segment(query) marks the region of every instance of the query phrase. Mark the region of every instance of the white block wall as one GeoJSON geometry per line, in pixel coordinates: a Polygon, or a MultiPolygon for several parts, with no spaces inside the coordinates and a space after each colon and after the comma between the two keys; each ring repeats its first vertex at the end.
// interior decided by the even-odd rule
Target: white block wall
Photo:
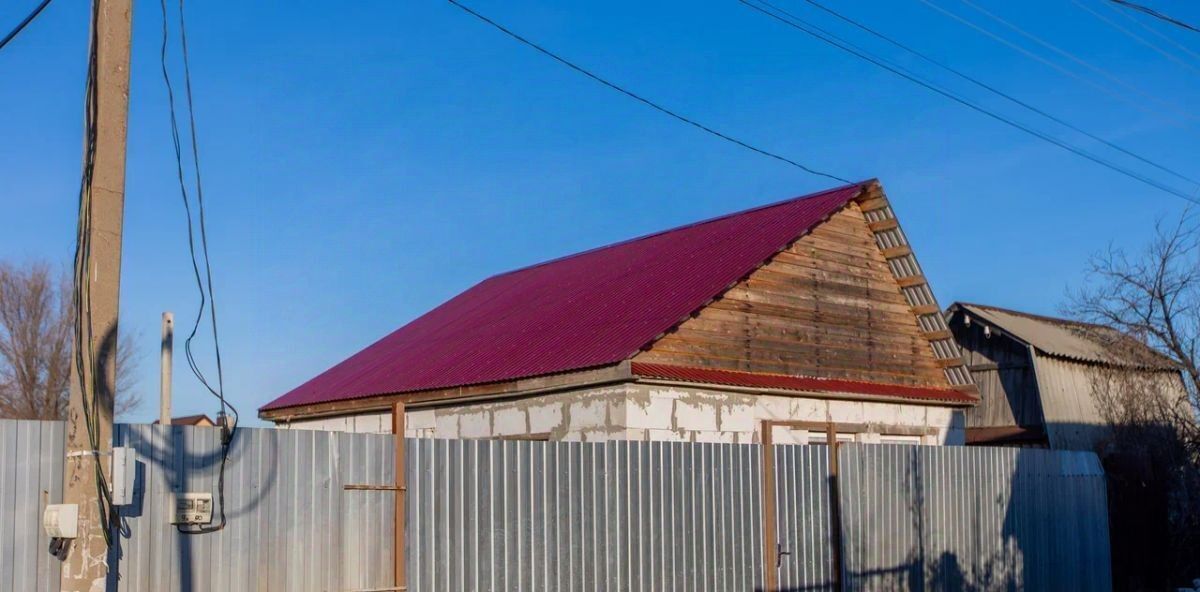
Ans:
{"type": "MultiPolygon", "coordinates": [[[[962,412],[946,407],[898,403],[882,403],[740,393],[706,388],[688,388],[631,383],[502,401],[428,409],[409,409],[406,419],[406,436],[450,439],[505,438],[547,434],[550,439],[574,441],[643,440],[745,443],[761,442],[761,421],[766,420],[861,424],[872,426],[868,433],[846,437],[863,443],[888,441],[888,427],[931,428],[935,435],[909,439],[926,444],[961,445],[964,441],[962,412]]],[[[281,428],[390,433],[390,414],[376,414],[298,421],[281,428]]],[[[809,433],[776,426],[773,440],[778,443],[808,443],[809,433]]]]}

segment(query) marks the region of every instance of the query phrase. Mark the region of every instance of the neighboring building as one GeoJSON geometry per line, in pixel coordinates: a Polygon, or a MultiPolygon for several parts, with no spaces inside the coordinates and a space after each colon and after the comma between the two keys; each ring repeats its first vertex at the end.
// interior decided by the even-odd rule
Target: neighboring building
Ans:
{"type": "Polygon", "coordinates": [[[868,442],[961,443],[962,409],[977,403],[976,392],[931,291],[878,182],[868,181],[697,223],[538,264],[487,279],[260,409],[260,416],[287,428],[389,432],[391,403],[405,402],[407,434],[414,437],[758,442],[763,420],[794,422],[773,429],[776,443],[822,441],[831,423],[842,438],[868,442]]]}
{"type": "MultiPolygon", "coordinates": [[[[171,425],[180,425],[200,427],[215,427],[216,423],[204,413],[198,415],[194,415],[175,417],[171,418],[171,425]]],[[[160,423],[158,419],[152,423],[156,425],[160,423]]]]}
{"type": "Polygon", "coordinates": [[[1138,385],[1171,396],[1181,395],[1184,387],[1178,367],[1146,345],[1106,327],[975,304],[954,303],[945,314],[980,393],[980,404],[967,411],[967,444],[1008,445],[1091,451],[1106,434],[1103,390],[1138,385]]]}

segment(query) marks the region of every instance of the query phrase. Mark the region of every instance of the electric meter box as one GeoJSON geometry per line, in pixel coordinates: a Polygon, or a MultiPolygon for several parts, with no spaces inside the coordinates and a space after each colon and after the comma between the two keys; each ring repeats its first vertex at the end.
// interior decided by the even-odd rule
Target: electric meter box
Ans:
{"type": "Polygon", "coordinates": [[[47,535],[52,538],[73,539],[77,538],[78,516],[78,504],[51,504],[46,507],[43,516],[43,526],[47,535]]]}
{"type": "Polygon", "coordinates": [[[116,506],[125,506],[134,504],[136,472],[136,450],[131,447],[117,447],[112,449],[110,481],[112,504],[116,506]]]}
{"type": "Polygon", "coordinates": [[[213,508],[213,495],[209,493],[188,492],[176,495],[171,510],[170,523],[175,524],[208,524],[212,522],[213,508]]]}

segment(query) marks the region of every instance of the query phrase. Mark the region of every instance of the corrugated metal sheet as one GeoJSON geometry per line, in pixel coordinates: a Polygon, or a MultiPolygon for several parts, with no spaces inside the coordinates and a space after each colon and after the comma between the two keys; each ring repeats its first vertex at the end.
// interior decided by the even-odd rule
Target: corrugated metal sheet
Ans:
{"type": "Polygon", "coordinates": [[[343,491],[345,484],[390,484],[394,482],[393,440],[391,436],[328,432],[239,429],[226,473],[228,527],[221,532],[197,536],[182,536],[168,520],[172,494],[189,491],[215,492],[220,456],[218,429],[182,426],[124,425],[117,427],[113,443],[135,447],[140,457],[136,504],[122,512],[114,587],[121,592],[156,592],[178,590],[237,592],[262,591],[298,592],[337,591],[379,588],[391,585],[394,499],[391,492],[343,491]]]}
{"type": "Polygon", "coordinates": [[[635,362],[630,365],[634,376],[691,382],[760,388],[767,388],[814,392],[830,392],[885,396],[916,400],[936,401],[963,404],[973,404],[977,401],[975,397],[954,389],[896,385],[870,382],[764,373],[758,373],[635,362]]]}
{"type": "MultiPolygon", "coordinates": [[[[754,590],[763,585],[761,447],[756,445],[637,442],[602,443],[408,440],[408,563],[411,591],[754,590]]],[[[116,441],[139,450],[137,502],[122,513],[111,588],[120,591],[344,591],[391,587],[392,492],[343,491],[344,484],[391,484],[393,439],[389,436],[305,431],[245,430],[240,433],[227,473],[229,528],[217,534],[181,536],[166,518],[172,492],[214,491],[219,449],[215,429],[174,426],[118,426],[116,441]]],[[[984,448],[843,445],[839,457],[846,590],[1110,590],[1104,475],[1094,454],[984,448]]],[[[47,555],[39,523],[41,487],[60,496],[62,423],[0,422],[0,590],[57,591],[59,565],[47,555]]],[[[776,451],[780,583],[785,590],[822,590],[832,586],[828,449],[823,446],[777,446],[776,451]]]]}
{"type": "Polygon", "coordinates": [[[1003,330],[1048,355],[1078,361],[1137,367],[1146,367],[1177,371],[1173,364],[1162,355],[1140,343],[1105,327],[976,304],[964,303],[954,303],[950,311],[961,309],[971,315],[1003,330]],[[1120,344],[1119,348],[1112,348],[1106,341],[1120,344]]]}
{"type": "Polygon", "coordinates": [[[832,529],[829,481],[830,475],[828,447],[823,445],[788,445],[775,447],[776,483],[776,530],[780,555],[777,581],[781,590],[834,590],[836,568],[833,564],[832,529]]]}
{"type": "Polygon", "coordinates": [[[668,590],[717,592],[754,589],[762,583],[760,450],[757,446],[647,442],[613,442],[601,444],[547,442],[409,440],[409,589],[415,592],[459,590],[497,591],[668,590]]]}
{"type": "Polygon", "coordinates": [[[407,392],[514,379],[611,364],[627,358],[857,196],[865,184],[859,183],[635,239],[492,277],[429,312],[264,407],[270,409],[383,394],[407,392]]]}
{"type": "Polygon", "coordinates": [[[47,553],[49,541],[42,528],[41,518],[46,498],[52,503],[61,500],[64,450],[64,426],[62,422],[0,420],[0,591],[55,592],[59,590],[60,562],[47,553]]]}
{"type": "Polygon", "coordinates": [[[847,590],[1046,590],[1112,590],[1105,482],[1098,458],[1093,453],[984,448],[867,445],[846,445],[840,450],[840,488],[844,520],[847,590]]]}
{"type": "Polygon", "coordinates": [[[1095,365],[1037,354],[1033,358],[1038,390],[1045,419],[1045,428],[1052,448],[1067,450],[1094,450],[1097,444],[1109,434],[1109,426],[1102,412],[1103,391],[1109,388],[1123,389],[1138,388],[1164,396],[1164,401],[1186,404],[1187,396],[1180,374],[1176,372],[1125,370],[1117,373],[1095,365]]]}

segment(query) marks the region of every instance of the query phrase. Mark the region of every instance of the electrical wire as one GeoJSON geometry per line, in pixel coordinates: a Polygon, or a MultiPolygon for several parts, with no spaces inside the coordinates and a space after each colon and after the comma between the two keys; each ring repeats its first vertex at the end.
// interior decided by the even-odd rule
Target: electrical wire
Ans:
{"type": "Polygon", "coordinates": [[[1135,24],[1144,30],[1169,43],[1193,58],[1200,59],[1200,54],[1168,35],[1129,13],[1129,11],[1123,9],[1118,5],[1111,3],[1104,4],[1113,12],[1120,15],[1123,18],[1135,24]]]}
{"type": "Polygon", "coordinates": [[[1100,13],[1079,0],[1069,0],[1082,11],[1087,13],[1120,32],[1133,40],[1142,44],[1167,59],[1175,62],[1179,65],[1185,67],[1194,72],[1200,72],[1200,68],[1196,67],[1190,62],[1181,58],[1177,55],[1157,46],[1145,37],[1139,35],[1100,13]]]}
{"type": "MultiPolygon", "coordinates": [[[[1129,96],[1071,70],[1038,54],[959,15],[946,9],[930,0],[917,0],[924,5],[1006,46],[1030,59],[1040,63],[1066,76],[1096,89],[1145,113],[1156,116],[1162,116],[1161,112],[1151,108],[1144,103],[1129,96]]],[[[1196,120],[1188,115],[1187,119],[1196,120]]],[[[1171,118],[1177,121],[1180,118],[1171,118]]]]}
{"type": "Polygon", "coordinates": [[[1174,62],[1195,72],[1200,73],[1200,69],[1191,63],[1162,48],[1090,7],[1089,7],[1079,0],[1071,0],[1074,5],[1098,19],[1111,27],[1159,54],[1174,62]]]}
{"type": "Polygon", "coordinates": [[[1121,6],[1144,13],[1153,17],[1181,28],[1195,32],[1200,33],[1200,27],[1196,26],[1167,15],[1145,6],[1124,0],[1109,0],[1112,2],[1121,6]]]}
{"type": "Polygon", "coordinates": [[[193,326],[185,342],[185,354],[190,370],[204,387],[219,400],[222,437],[222,448],[218,479],[219,523],[210,527],[187,528],[183,525],[177,526],[181,533],[190,535],[212,533],[223,529],[227,523],[225,507],[225,474],[230,449],[238,428],[239,416],[236,408],[224,397],[223,369],[219,338],[217,315],[207,237],[201,173],[188,50],[184,0],[179,0],[178,8],[181,52],[183,60],[186,104],[188,115],[191,155],[194,168],[196,209],[195,218],[199,221],[200,249],[204,263],[203,276],[196,247],[194,217],[186,179],[182,143],[176,108],[175,95],[169,72],[167,53],[169,42],[169,21],[166,0],[160,0],[162,15],[162,43],[160,51],[161,68],[167,92],[177,176],[186,216],[188,247],[200,302],[193,326]],[[207,308],[213,333],[213,344],[217,375],[215,388],[205,375],[195,356],[192,346],[207,308]],[[232,426],[223,421],[225,417],[232,417],[232,426]]]}
{"type": "MultiPolygon", "coordinates": [[[[1147,92],[1104,69],[1091,63],[1076,55],[1053,44],[982,7],[971,0],[958,0],[962,3],[998,23],[1041,46],[1046,48],[1084,67],[1141,96],[1146,99],[1191,118],[1191,114],[1175,105],[1147,92]]],[[[921,0],[928,4],[928,0],[921,0]]]]}
{"type": "MultiPolygon", "coordinates": [[[[117,513],[112,503],[111,492],[105,475],[101,456],[99,391],[108,388],[103,385],[105,378],[99,375],[94,344],[92,309],[90,288],[91,276],[92,195],[97,144],[98,96],[97,76],[98,66],[98,41],[93,30],[89,42],[88,65],[85,84],[85,135],[84,158],[80,182],[72,293],[72,307],[75,326],[74,361],[86,434],[90,448],[79,462],[87,462],[86,457],[91,457],[97,491],[98,519],[106,546],[112,547],[111,527],[116,523],[117,513]]],[[[99,2],[92,1],[92,23],[98,22],[99,2]]]]}
{"type": "Polygon", "coordinates": [[[830,8],[814,0],[803,0],[809,4],[871,35],[905,51],[937,67],[1045,118],[1155,168],[1191,183],[1200,185],[1200,181],[1171,169],[1147,158],[1135,153],[1097,135],[1087,131],[1065,120],[942,62],[870,27],[830,8]]]}
{"type": "Polygon", "coordinates": [[[29,14],[6,35],[0,41],[0,51],[20,34],[29,24],[39,16],[46,7],[50,4],[52,0],[42,0],[42,2],[34,8],[32,12],[29,14]]]}
{"type": "Polygon", "coordinates": [[[763,0],[738,0],[742,5],[807,34],[823,42],[853,55],[988,117],[1005,124],[1118,173],[1185,200],[1200,205],[1200,199],[1115,164],[1049,135],[1009,119],[975,104],[964,98],[923,79],[899,65],[875,56],[845,40],[763,0]]]}
{"type": "Polygon", "coordinates": [[[709,134],[759,154],[785,163],[812,174],[848,184],[852,182],[836,175],[816,170],[794,160],[752,145],[675,112],[616,84],[558,55],[455,0],[446,0],[451,4],[510,37],[569,68],[605,86],[677,120],[699,129],[709,134]]]}

